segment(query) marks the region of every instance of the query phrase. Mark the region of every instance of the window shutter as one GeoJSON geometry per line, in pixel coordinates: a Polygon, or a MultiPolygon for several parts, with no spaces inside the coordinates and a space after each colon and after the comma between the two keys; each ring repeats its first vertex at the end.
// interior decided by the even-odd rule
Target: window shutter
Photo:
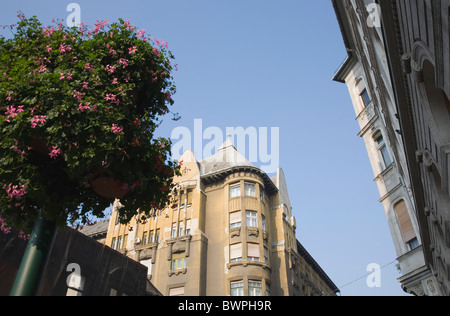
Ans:
{"type": "Polygon", "coordinates": [[[416,235],[413,228],[412,223],[407,210],[406,204],[403,200],[394,206],[397,216],[405,244],[406,243],[410,241],[415,238],[416,238],[416,235]]]}
{"type": "Polygon", "coordinates": [[[259,244],[248,243],[248,257],[255,257],[259,258],[260,257],[259,244]]]}
{"type": "Polygon", "coordinates": [[[231,259],[242,258],[242,244],[240,243],[236,244],[234,244],[230,246],[230,257],[231,259]]]}
{"type": "Polygon", "coordinates": [[[184,287],[180,287],[178,288],[174,288],[170,289],[169,296],[184,296],[184,287]]]}
{"type": "Polygon", "coordinates": [[[241,222],[241,213],[240,211],[238,212],[230,213],[230,225],[233,224],[240,222],[241,222]]]}

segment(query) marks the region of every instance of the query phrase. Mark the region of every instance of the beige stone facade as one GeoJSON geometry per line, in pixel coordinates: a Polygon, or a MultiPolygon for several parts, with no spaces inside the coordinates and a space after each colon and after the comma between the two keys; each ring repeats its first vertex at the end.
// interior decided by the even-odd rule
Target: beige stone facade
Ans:
{"type": "MultiPolygon", "coordinates": [[[[172,204],[162,211],[156,211],[143,224],[133,220],[129,225],[121,225],[116,221],[117,211],[113,210],[105,244],[122,252],[147,266],[149,279],[163,295],[212,296],[238,296],[336,295],[338,289],[320,267],[297,240],[295,235],[296,223],[292,213],[285,179],[281,168],[273,179],[242,157],[228,139],[219,149],[216,155],[198,162],[191,151],[184,152],[180,160],[184,162],[182,176],[175,179],[179,193],[172,204]]],[[[121,205],[116,200],[115,209],[121,205]]]]}

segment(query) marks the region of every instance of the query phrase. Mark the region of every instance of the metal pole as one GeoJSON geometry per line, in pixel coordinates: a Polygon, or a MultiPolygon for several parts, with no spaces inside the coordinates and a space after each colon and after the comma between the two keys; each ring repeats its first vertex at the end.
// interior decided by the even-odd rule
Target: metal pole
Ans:
{"type": "Polygon", "coordinates": [[[40,212],[32,232],[26,249],[22,259],[21,265],[18,271],[15,282],[9,296],[36,296],[38,293],[45,269],[52,247],[57,227],[56,223],[45,219],[41,212],[40,212]]]}

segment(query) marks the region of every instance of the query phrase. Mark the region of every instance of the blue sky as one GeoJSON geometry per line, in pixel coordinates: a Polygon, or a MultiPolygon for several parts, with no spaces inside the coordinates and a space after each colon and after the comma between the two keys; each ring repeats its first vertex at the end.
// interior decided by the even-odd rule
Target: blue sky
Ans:
{"type": "MultiPolygon", "coordinates": [[[[346,86],[330,80],[347,55],[330,0],[309,1],[303,0],[181,0],[161,1],[149,0],[107,1],[99,0],[93,1],[75,0],[81,7],[81,20],[93,25],[97,19],[115,21],[121,17],[155,37],[167,41],[179,67],[174,77],[177,88],[173,112],[179,112],[183,119],[175,123],[167,117],[157,133],[168,138],[175,127],[184,126],[193,131],[194,119],[201,119],[204,128],[213,126],[225,131],[226,127],[280,127],[280,166],[285,172],[294,213],[297,220],[297,237],[339,288],[359,278],[359,280],[342,288],[342,295],[405,295],[396,279],[400,276],[394,263],[381,269],[381,288],[369,288],[366,283],[367,266],[373,262],[382,266],[395,260],[396,256],[386,220],[363,141],[357,136],[358,126],[346,86]]],[[[16,12],[21,10],[28,16],[36,15],[45,24],[50,24],[52,18],[67,19],[66,7],[72,1],[52,0],[16,0],[4,3],[0,12],[0,26],[17,22],[16,12]]],[[[8,36],[9,31],[0,29],[0,34],[8,36]]]]}

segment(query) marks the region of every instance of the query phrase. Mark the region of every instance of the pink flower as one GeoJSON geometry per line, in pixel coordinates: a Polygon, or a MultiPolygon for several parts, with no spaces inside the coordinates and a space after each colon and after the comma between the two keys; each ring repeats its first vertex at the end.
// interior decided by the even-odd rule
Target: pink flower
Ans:
{"type": "Polygon", "coordinates": [[[119,64],[123,65],[123,67],[124,69],[127,65],[128,67],[128,62],[130,62],[126,59],[122,58],[120,58],[118,62],[119,64]]]}
{"type": "Polygon", "coordinates": [[[119,104],[119,100],[117,99],[117,95],[111,94],[107,94],[105,98],[106,101],[110,101],[110,102],[115,104],[117,105],[119,104]]]}
{"type": "Polygon", "coordinates": [[[112,124],[112,125],[111,129],[113,133],[117,135],[118,134],[119,134],[123,133],[123,127],[116,125],[117,124],[112,124]]]}
{"type": "Polygon", "coordinates": [[[117,80],[119,79],[115,78],[114,79],[112,83],[113,84],[118,84],[118,81],[117,80]]]}
{"type": "Polygon", "coordinates": [[[20,150],[17,146],[13,146],[13,150],[17,153],[23,156],[27,154],[26,153],[24,150],[20,150]]]}
{"type": "Polygon", "coordinates": [[[135,27],[131,25],[129,20],[127,21],[126,21],[122,24],[124,25],[126,29],[131,30],[135,29],[135,27]]]}
{"type": "Polygon", "coordinates": [[[89,71],[93,71],[94,69],[94,67],[88,63],[85,64],[85,69],[87,69],[89,71]]]}
{"type": "Polygon", "coordinates": [[[39,72],[43,72],[47,71],[47,68],[43,65],[42,64],[39,70],[39,72]]]}
{"type": "Polygon", "coordinates": [[[45,124],[47,116],[43,115],[37,115],[33,117],[31,121],[31,128],[35,128],[39,125],[45,124]]]}
{"type": "Polygon", "coordinates": [[[85,103],[84,107],[82,103],[79,104],[79,108],[78,108],[82,113],[85,110],[90,110],[91,108],[90,106],[91,102],[85,102],[85,103]]]}
{"type": "Polygon", "coordinates": [[[9,92],[8,95],[6,98],[7,101],[11,101],[11,95],[9,92]]]}
{"type": "Polygon", "coordinates": [[[69,73],[67,73],[67,78],[68,80],[72,80],[72,78],[73,74],[69,73]]]}
{"type": "Polygon", "coordinates": [[[50,37],[53,33],[55,30],[56,29],[52,26],[51,28],[46,27],[42,30],[42,34],[47,35],[45,36],[50,37]]]}
{"type": "Polygon", "coordinates": [[[60,76],[59,80],[63,80],[65,77],[65,73],[61,73],[60,76]]]}
{"type": "Polygon", "coordinates": [[[155,47],[153,50],[153,51],[158,57],[160,54],[160,53],[159,49],[155,47]]]}
{"type": "Polygon", "coordinates": [[[7,110],[5,113],[6,116],[7,114],[7,122],[10,122],[10,119],[13,118],[17,117],[19,113],[20,113],[24,112],[23,108],[24,106],[22,105],[17,107],[17,108],[13,105],[9,106],[7,106],[7,110]]]}
{"type": "Polygon", "coordinates": [[[52,150],[49,154],[50,157],[54,159],[55,159],[63,152],[56,146],[52,146],[53,149],[52,150]]]}
{"type": "Polygon", "coordinates": [[[129,48],[129,54],[135,54],[133,53],[137,52],[137,46],[132,46],[134,47],[129,48]]]}
{"type": "Polygon", "coordinates": [[[137,32],[137,37],[141,39],[144,38],[145,32],[145,30],[143,29],[139,30],[137,32]]]}
{"type": "Polygon", "coordinates": [[[108,65],[106,67],[108,72],[113,73],[115,72],[116,68],[116,67],[108,65]]]}
{"type": "Polygon", "coordinates": [[[84,89],[88,89],[88,84],[90,83],[86,82],[83,82],[83,87],[84,89]]]}
{"type": "Polygon", "coordinates": [[[84,93],[78,92],[77,90],[73,90],[74,94],[73,92],[73,97],[79,99],[77,100],[81,101],[81,97],[86,94],[84,93]]]}
{"type": "Polygon", "coordinates": [[[9,184],[9,186],[4,188],[11,199],[14,198],[18,200],[20,200],[27,192],[28,185],[23,185],[21,186],[9,184]]]}
{"type": "Polygon", "coordinates": [[[11,227],[7,227],[5,221],[4,223],[4,219],[0,216],[0,231],[5,234],[6,234],[6,235],[10,233],[12,229],[11,227]]]}
{"type": "Polygon", "coordinates": [[[66,45],[65,43],[61,43],[60,47],[60,51],[63,52],[70,51],[73,49],[69,46],[71,45],[66,45]]]}
{"type": "Polygon", "coordinates": [[[50,45],[47,45],[46,48],[47,48],[47,52],[50,53],[52,49],[50,45]]]}

